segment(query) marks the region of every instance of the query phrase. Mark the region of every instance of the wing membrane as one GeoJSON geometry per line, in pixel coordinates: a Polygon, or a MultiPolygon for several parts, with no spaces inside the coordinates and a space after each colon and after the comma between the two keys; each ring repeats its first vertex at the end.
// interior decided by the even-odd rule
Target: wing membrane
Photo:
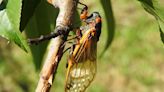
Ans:
{"type": "Polygon", "coordinates": [[[89,40],[89,34],[91,33],[86,34],[83,38],[82,36],[82,40],[79,41],[81,41],[79,45],[76,46],[74,51],[71,57],[69,62],[73,62],[72,66],[68,69],[68,73],[66,77],[66,81],[65,90],[67,92],[84,92],[86,88],[87,88],[94,78],[94,77],[96,73],[96,58],[97,50],[96,52],[97,45],[95,37],[91,37],[89,40]]]}

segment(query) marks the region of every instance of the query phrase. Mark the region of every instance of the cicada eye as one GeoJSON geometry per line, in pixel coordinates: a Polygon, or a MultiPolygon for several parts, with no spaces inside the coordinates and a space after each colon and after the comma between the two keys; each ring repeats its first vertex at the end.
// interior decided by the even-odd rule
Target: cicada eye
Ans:
{"type": "Polygon", "coordinates": [[[93,16],[93,14],[90,15],[90,17],[89,15],[87,19],[91,19],[93,16]]]}

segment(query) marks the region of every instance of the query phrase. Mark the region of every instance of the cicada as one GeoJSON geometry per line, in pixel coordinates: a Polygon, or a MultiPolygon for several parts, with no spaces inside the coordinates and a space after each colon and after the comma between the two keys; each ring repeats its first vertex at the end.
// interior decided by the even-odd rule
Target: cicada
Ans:
{"type": "Polygon", "coordinates": [[[95,76],[96,72],[96,67],[97,67],[96,63],[97,53],[97,43],[99,39],[99,37],[101,33],[101,18],[99,13],[98,12],[94,12],[89,16],[87,16],[86,10],[84,10],[88,8],[86,8],[82,11],[81,15],[81,19],[86,23],[86,25],[81,27],[78,32],[79,35],[79,33],[81,34],[80,37],[76,43],[76,44],[73,48],[73,50],[70,55],[68,60],[68,64],[66,78],[65,88],[65,92],[84,92],[86,89],[90,84],[93,80],[95,76]],[[85,17],[84,15],[85,12],[85,17]]]}

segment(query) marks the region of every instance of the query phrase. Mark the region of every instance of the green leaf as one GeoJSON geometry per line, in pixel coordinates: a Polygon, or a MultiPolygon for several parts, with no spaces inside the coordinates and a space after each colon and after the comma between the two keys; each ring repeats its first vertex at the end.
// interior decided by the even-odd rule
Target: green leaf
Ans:
{"type": "Polygon", "coordinates": [[[7,39],[12,42],[12,41],[14,42],[23,49],[27,52],[28,50],[28,46],[25,39],[24,39],[19,31],[20,18],[21,14],[21,0],[10,0],[6,3],[6,7],[0,11],[0,36],[1,36],[7,39]]]}
{"type": "Polygon", "coordinates": [[[100,57],[104,54],[103,53],[105,53],[106,49],[108,49],[108,48],[112,42],[114,37],[115,29],[115,21],[112,9],[111,0],[101,0],[101,3],[105,13],[105,17],[107,18],[105,18],[107,25],[107,31],[108,35],[106,43],[106,45],[100,57]]]}
{"type": "Polygon", "coordinates": [[[139,0],[137,1],[141,1],[140,2],[146,11],[151,14],[155,17],[158,23],[159,27],[160,34],[162,42],[164,43],[163,39],[164,37],[163,33],[164,35],[164,7],[161,7],[159,2],[156,0],[139,0]]]}
{"type": "MultiPolygon", "coordinates": [[[[58,12],[59,11],[55,10],[55,7],[54,7],[46,2],[47,1],[41,1],[41,2],[36,9],[34,14],[31,19],[27,25],[25,29],[26,34],[28,38],[33,38],[38,37],[45,34],[50,34],[50,32],[54,30],[55,22],[58,12]]],[[[46,49],[48,44],[48,41],[44,41],[46,42],[43,42],[37,45],[32,45],[30,46],[33,58],[34,63],[36,70],[39,70],[41,67],[41,63],[42,65],[43,58],[45,54],[46,49]]]]}
{"type": "Polygon", "coordinates": [[[31,17],[33,16],[34,12],[36,9],[36,8],[40,2],[42,0],[23,0],[22,5],[22,12],[20,26],[20,31],[23,31],[31,17]]]}

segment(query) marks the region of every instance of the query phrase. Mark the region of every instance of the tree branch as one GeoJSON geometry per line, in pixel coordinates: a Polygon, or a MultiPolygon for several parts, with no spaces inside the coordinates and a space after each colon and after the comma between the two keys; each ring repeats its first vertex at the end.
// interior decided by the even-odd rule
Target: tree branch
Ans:
{"type": "Polygon", "coordinates": [[[64,47],[63,45],[67,38],[69,31],[70,26],[72,22],[73,16],[75,12],[77,6],[78,0],[48,0],[48,2],[54,5],[54,6],[59,8],[60,10],[59,14],[56,21],[56,30],[54,31],[61,33],[60,35],[52,39],[51,38],[50,46],[48,50],[48,53],[43,66],[37,88],[36,87],[36,92],[49,92],[50,89],[55,75],[56,73],[59,62],[63,54],[62,52],[63,52],[64,47]]]}
{"type": "Polygon", "coordinates": [[[41,37],[36,38],[32,38],[28,39],[28,43],[31,44],[29,45],[36,44],[36,45],[43,41],[47,40],[51,40],[49,39],[54,38],[62,34],[52,32],[51,34],[43,35],[39,36],[41,37]]]}

